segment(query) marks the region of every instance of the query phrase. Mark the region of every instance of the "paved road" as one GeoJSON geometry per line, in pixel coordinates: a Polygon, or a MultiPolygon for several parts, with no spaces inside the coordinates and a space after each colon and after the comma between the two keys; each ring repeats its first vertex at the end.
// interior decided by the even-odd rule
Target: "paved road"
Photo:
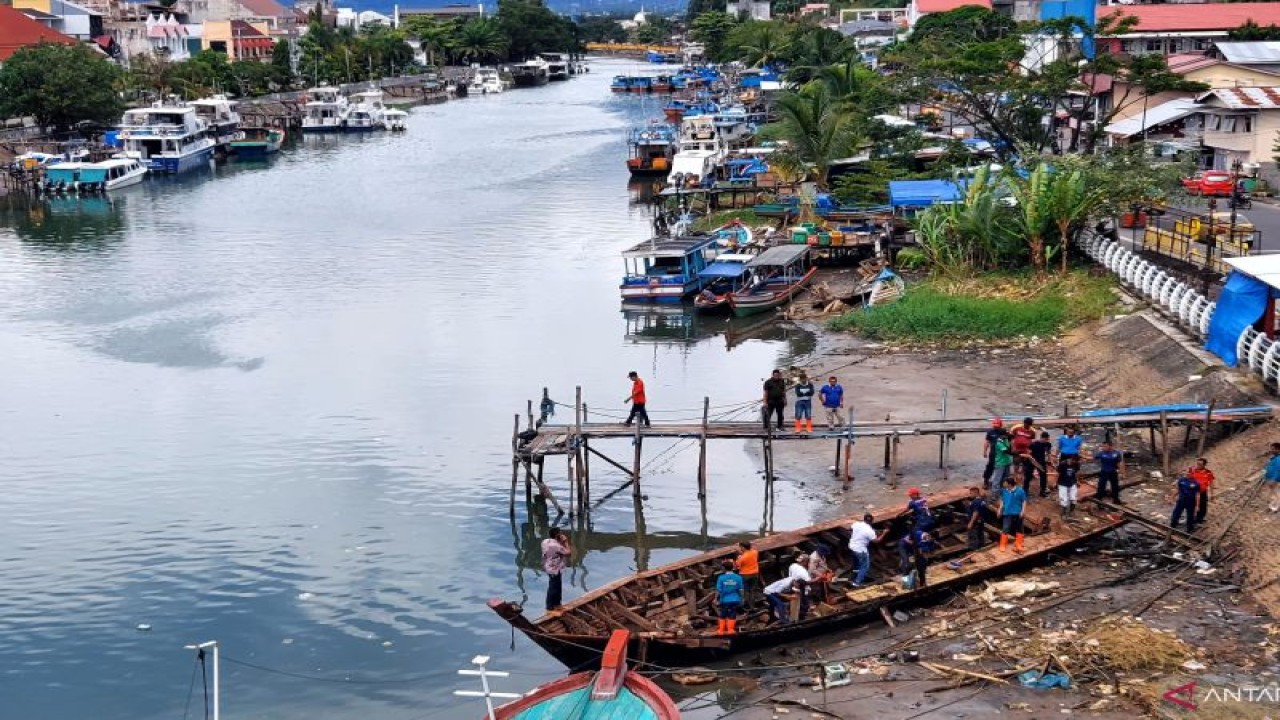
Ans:
{"type": "MultiPolygon", "coordinates": [[[[1256,199],[1251,209],[1241,210],[1238,214],[1247,218],[1261,234],[1258,253],[1271,253],[1280,252],[1280,199],[1256,199]]],[[[1206,200],[1198,198],[1190,198],[1178,206],[1204,213],[1207,209],[1206,200]]],[[[1226,209],[1225,199],[1219,199],[1219,209],[1226,209]]]]}

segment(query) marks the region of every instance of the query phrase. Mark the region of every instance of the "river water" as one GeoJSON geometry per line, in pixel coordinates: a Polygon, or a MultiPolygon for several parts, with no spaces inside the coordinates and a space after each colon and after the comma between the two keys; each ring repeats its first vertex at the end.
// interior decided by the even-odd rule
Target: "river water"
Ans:
{"type": "MultiPolygon", "coordinates": [[[[633,204],[623,160],[625,128],[660,113],[657,100],[609,96],[608,80],[622,63],[597,62],[592,73],[566,83],[414,109],[404,136],[307,138],[268,165],[230,165],[180,181],[158,178],[104,200],[0,201],[0,718],[138,720],[202,716],[201,686],[187,642],[217,639],[223,648],[223,712],[227,718],[475,718],[483,706],[450,693],[475,686],[454,673],[482,652],[514,675],[500,689],[521,691],[564,672],[554,660],[498,620],[483,604],[490,597],[526,598],[536,611],[544,593],[535,533],[548,521],[519,494],[513,520],[508,505],[512,417],[547,386],[553,398],[570,403],[578,384],[594,414],[620,410],[632,368],[646,377],[656,419],[697,416],[704,394],[717,408],[753,399],[769,369],[809,350],[812,338],[798,331],[621,311],[617,296],[621,249],[648,236],[648,211],[633,204]]],[[[711,449],[710,520],[699,513],[689,444],[647,443],[642,535],[627,491],[601,504],[577,540],[586,551],[566,584],[569,598],[634,570],[686,556],[736,534],[804,524],[818,510],[794,488],[781,486],[772,518],[764,517],[760,476],[744,444],[727,441],[711,449]]],[[[597,497],[621,481],[599,462],[592,466],[597,497]]],[[[547,478],[565,499],[564,464],[549,461],[547,478]]],[[[631,448],[620,442],[599,447],[625,461],[631,448]]]]}

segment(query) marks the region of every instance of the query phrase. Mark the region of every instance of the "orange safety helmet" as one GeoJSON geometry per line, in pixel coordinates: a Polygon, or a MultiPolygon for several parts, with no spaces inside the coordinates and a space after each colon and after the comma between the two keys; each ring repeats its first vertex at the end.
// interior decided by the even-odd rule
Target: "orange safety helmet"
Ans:
{"type": "Polygon", "coordinates": [[[998,417],[993,419],[991,423],[992,427],[997,428],[1003,427],[1003,419],[998,417]]]}
{"type": "Polygon", "coordinates": [[[907,493],[909,497],[918,497],[921,495],[921,491],[917,488],[911,487],[913,488],[908,489],[907,493]]]}

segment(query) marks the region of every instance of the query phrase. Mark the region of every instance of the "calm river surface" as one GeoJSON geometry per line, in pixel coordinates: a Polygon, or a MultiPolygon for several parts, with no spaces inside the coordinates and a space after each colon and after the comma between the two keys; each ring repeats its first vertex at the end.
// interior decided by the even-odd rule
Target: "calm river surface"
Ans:
{"type": "MultiPolygon", "coordinates": [[[[809,350],[810,337],[792,330],[743,328],[621,311],[616,289],[623,247],[648,236],[647,211],[632,205],[625,165],[625,128],[660,113],[656,99],[610,97],[609,76],[626,65],[597,61],[593,73],[566,83],[415,109],[404,136],[307,138],[268,166],[229,165],[181,182],[158,178],[104,200],[0,203],[0,700],[0,718],[134,720],[182,718],[193,679],[192,641],[218,640],[224,649],[223,712],[227,718],[476,718],[484,707],[450,693],[474,685],[454,674],[476,654],[491,654],[494,667],[515,673],[499,689],[522,691],[563,672],[554,660],[503,624],[483,605],[490,596],[527,597],[536,611],[545,588],[533,533],[546,525],[519,495],[514,523],[508,513],[512,416],[547,385],[553,398],[570,404],[579,383],[593,412],[614,412],[628,391],[627,370],[643,373],[657,418],[694,416],[704,394],[721,406],[752,399],[771,366],[809,350]]],[[[696,451],[675,448],[647,466],[642,550],[629,491],[605,503],[577,541],[586,550],[565,591],[570,598],[644,565],[670,561],[762,525],[761,481],[744,445],[726,442],[712,451],[709,523],[700,517],[694,482],[696,451]]],[[[817,510],[784,483],[772,522],[780,528],[804,524],[817,510]]],[[[596,496],[621,481],[593,464],[596,496]]],[[[547,477],[565,498],[563,462],[550,462],[547,477]]],[[[650,460],[668,446],[654,441],[644,447],[650,460]]],[[[190,716],[201,716],[198,678],[190,716]]],[[[627,458],[628,444],[604,449],[627,458]]]]}

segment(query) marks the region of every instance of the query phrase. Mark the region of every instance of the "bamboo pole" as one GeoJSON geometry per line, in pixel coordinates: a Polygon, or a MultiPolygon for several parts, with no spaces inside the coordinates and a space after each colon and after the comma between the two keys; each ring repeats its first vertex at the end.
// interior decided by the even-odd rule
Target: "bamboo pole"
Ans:
{"type": "Polygon", "coordinates": [[[1160,412],[1162,456],[1162,470],[1166,478],[1170,476],[1170,451],[1168,439],[1168,418],[1166,409],[1160,412]]]}
{"type": "Polygon", "coordinates": [[[519,419],[519,415],[517,412],[514,416],[512,443],[512,474],[510,492],[510,511],[514,514],[515,504],[515,499],[518,483],[518,474],[520,461],[518,451],[519,419]]]}
{"type": "Polygon", "coordinates": [[[1205,446],[1212,418],[1212,414],[1216,405],[1216,398],[1213,398],[1208,405],[1202,427],[1200,436],[1198,440],[1196,454],[1197,458],[1203,456],[1205,446]]]}
{"type": "Polygon", "coordinates": [[[704,500],[703,507],[705,520],[705,501],[707,493],[707,437],[709,421],[709,397],[704,397],[704,403],[701,430],[699,444],[699,453],[697,483],[698,481],[698,499],[704,500]]]}

